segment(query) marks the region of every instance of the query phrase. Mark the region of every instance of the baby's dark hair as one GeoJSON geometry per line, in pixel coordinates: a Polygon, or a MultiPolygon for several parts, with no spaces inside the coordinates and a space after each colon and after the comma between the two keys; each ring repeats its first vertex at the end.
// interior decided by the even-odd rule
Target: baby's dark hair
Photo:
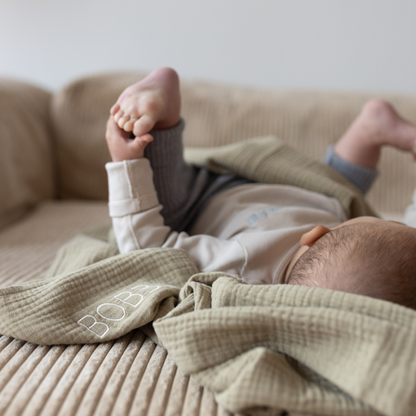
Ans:
{"type": "Polygon", "coordinates": [[[395,226],[388,223],[357,223],[334,229],[323,236],[316,242],[298,259],[289,276],[287,283],[315,287],[319,287],[369,296],[394,302],[411,308],[416,309],[416,229],[399,225],[395,226]]]}

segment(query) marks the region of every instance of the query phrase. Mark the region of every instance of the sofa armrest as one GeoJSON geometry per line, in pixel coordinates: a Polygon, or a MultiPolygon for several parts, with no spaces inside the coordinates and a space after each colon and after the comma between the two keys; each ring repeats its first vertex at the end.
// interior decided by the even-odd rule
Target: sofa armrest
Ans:
{"type": "Polygon", "coordinates": [[[55,183],[53,161],[52,139],[49,118],[49,104],[51,97],[50,93],[37,87],[18,81],[7,79],[0,79],[0,219],[0,229],[15,221],[40,201],[52,198],[54,194],[55,183]]]}

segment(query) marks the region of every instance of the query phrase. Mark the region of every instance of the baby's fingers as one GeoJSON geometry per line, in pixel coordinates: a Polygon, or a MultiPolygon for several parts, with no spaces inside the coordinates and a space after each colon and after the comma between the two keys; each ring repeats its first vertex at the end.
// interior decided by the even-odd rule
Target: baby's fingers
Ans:
{"type": "Polygon", "coordinates": [[[153,137],[148,134],[140,137],[135,137],[134,139],[128,140],[127,146],[128,148],[128,155],[129,155],[128,159],[133,159],[140,158],[144,156],[144,150],[148,144],[149,143],[153,140],[153,137]]]}
{"type": "Polygon", "coordinates": [[[131,145],[145,148],[147,145],[148,144],[153,141],[153,137],[149,134],[146,134],[140,137],[136,137],[132,140],[131,145]]]}
{"type": "Polygon", "coordinates": [[[120,129],[112,116],[110,116],[107,121],[106,135],[107,141],[111,140],[124,139],[128,137],[128,135],[125,131],[120,129]]]}

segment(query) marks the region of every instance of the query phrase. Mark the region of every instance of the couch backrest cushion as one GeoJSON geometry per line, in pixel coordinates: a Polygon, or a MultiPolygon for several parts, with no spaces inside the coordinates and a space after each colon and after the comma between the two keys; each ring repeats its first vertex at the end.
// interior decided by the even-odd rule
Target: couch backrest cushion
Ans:
{"type": "Polygon", "coordinates": [[[86,199],[103,200],[107,199],[107,178],[104,164],[111,160],[105,141],[105,129],[110,109],[122,91],[129,85],[143,78],[146,74],[130,73],[123,74],[105,75],[89,77],[73,82],[54,96],[51,108],[51,115],[56,144],[59,175],[58,176],[60,197],[67,199],[86,199]]]}
{"type": "MultiPolygon", "coordinates": [[[[267,90],[192,81],[182,81],[182,113],[186,120],[184,140],[186,146],[202,147],[222,145],[249,138],[272,134],[282,138],[316,159],[321,159],[328,145],[335,142],[345,131],[365,102],[375,95],[341,92],[297,91],[267,90]]],[[[109,114],[109,109],[126,86],[144,77],[144,73],[115,73],[88,77],[74,82],[54,97],[52,108],[52,118],[56,133],[59,164],[61,197],[69,198],[107,199],[107,183],[104,165],[110,159],[104,138],[106,121],[109,114]]],[[[381,166],[381,177],[370,194],[370,201],[379,210],[389,212],[401,212],[410,200],[410,196],[416,183],[416,167],[410,161],[410,155],[387,149],[383,154],[381,166]]],[[[383,96],[392,102],[403,116],[416,123],[416,96],[383,96]]]]}
{"type": "Polygon", "coordinates": [[[0,79],[0,228],[4,227],[20,217],[37,203],[45,199],[54,198],[55,190],[53,147],[49,117],[49,107],[51,94],[44,90],[22,82],[8,79],[0,79]]]}

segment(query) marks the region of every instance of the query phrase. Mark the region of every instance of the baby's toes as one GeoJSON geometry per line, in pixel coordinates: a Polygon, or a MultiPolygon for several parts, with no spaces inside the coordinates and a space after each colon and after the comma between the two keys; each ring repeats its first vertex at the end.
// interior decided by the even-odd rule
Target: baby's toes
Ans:
{"type": "Polygon", "coordinates": [[[124,111],[120,109],[119,108],[119,112],[118,110],[117,113],[113,115],[114,117],[115,122],[118,123],[118,122],[124,115],[124,111]]]}
{"type": "Polygon", "coordinates": [[[115,115],[120,109],[120,105],[117,103],[113,105],[110,110],[110,114],[113,116],[115,116],[115,115]]]}
{"type": "Polygon", "coordinates": [[[126,114],[120,118],[117,123],[120,128],[124,129],[125,124],[130,120],[130,115],[126,114]]]}
{"type": "Polygon", "coordinates": [[[123,128],[126,132],[130,132],[133,131],[134,125],[137,120],[137,118],[131,118],[124,124],[123,128]]]}
{"type": "Polygon", "coordinates": [[[137,137],[138,137],[142,136],[150,131],[154,126],[156,122],[156,119],[148,115],[144,115],[138,119],[134,124],[133,129],[133,134],[137,137]]]}

